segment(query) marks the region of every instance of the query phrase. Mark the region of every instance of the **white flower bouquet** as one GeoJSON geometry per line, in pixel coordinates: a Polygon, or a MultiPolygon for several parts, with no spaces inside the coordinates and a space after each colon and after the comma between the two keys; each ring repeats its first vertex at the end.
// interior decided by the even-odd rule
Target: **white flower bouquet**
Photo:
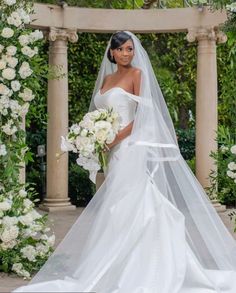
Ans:
{"type": "Polygon", "coordinates": [[[77,164],[81,166],[85,169],[90,171],[90,179],[95,183],[95,176],[97,171],[101,169],[105,170],[107,166],[107,159],[106,152],[103,150],[107,148],[107,144],[111,143],[115,138],[120,128],[119,114],[110,109],[99,109],[92,112],[87,113],[83,118],[78,124],[74,124],[70,127],[68,135],[64,138],[62,135],[61,150],[65,152],[71,151],[75,153],[78,153],[77,164]]]}

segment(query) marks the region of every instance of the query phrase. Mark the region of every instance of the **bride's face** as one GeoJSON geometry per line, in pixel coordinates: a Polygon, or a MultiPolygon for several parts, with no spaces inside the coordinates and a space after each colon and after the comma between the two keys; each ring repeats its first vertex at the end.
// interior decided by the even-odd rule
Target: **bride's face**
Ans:
{"type": "Polygon", "coordinates": [[[113,50],[111,50],[111,55],[112,53],[114,57],[117,64],[124,66],[126,66],[130,64],[133,58],[134,54],[134,46],[132,40],[127,40],[126,42],[119,47],[113,50]]]}

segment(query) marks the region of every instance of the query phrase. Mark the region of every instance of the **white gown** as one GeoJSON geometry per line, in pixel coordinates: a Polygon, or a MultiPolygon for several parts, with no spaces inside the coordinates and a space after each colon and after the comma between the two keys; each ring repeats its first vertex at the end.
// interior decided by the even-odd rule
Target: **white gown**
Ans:
{"type": "MultiPolygon", "coordinates": [[[[67,259],[73,259],[75,264],[71,269],[71,275],[56,274],[54,280],[45,281],[18,288],[15,292],[85,292],[108,293],[236,293],[236,271],[206,269],[202,266],[186,240],[185,217],[161,192],[148,174],[144,173],[143,180],[136,182],[132,175],[132,169],[135,165],[131,166],[127,163],[123,172],[118,172],[117,167],[120,161],[129,161],[129,156],[133,156],[131,147],[127,144],[129,136],[119,144],[114,147],[110,153],[109,166],[105,181],[89,203],[90,209],[96,213],[90,223],[90,230],[85,242],[81,244],[79,233],[76,237],[77,241],[71,245],[70,251],[65,252],[67,259]],[[120,182],[120,190],[115,192],[108,179],[115,175],[120,182]],[[74,250],[77,254],[80,247],[84,248],[75,259],[74,250]],[[93,201],[97,203],[93,207],[93,201]]],[[[95,104],[97,108],[106,108],[111,107],[120,114],[122,128],[134,119],[138,97],[127,92],[121,88],[115,87],[102,94],[98,91],[95,97],[95,104]]],[[[83,226],[83,214],[87,212],[87,207],[78,219],[83,226]]],[[[75,233],[72,226],[70,233],[75,233]]]]}

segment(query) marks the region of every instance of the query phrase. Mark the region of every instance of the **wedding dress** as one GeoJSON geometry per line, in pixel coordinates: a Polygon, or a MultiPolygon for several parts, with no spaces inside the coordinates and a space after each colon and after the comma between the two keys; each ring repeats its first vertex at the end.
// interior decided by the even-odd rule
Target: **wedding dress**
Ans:
{"type": "MultiPolygon", "coordinates": [[[[100,91],[101,82],[97,82],[92,102],[95,108],[112,108],[119,113],[121,129],[134,120],[134,132],[114,147],[109,154],[109,162],[105,180],[51,257],[28,285],[19,288],[13,292],[85,292],[108,293],[236,293],[236,246],[235,241],[227,230],[209,201],[201,186],[180,154],[167,126],[162,133],[160,128],[166,125],[155,110],[156,115],[152,116],[153,109],[146,98],[145,86],[143,82],[140,96],[132,94],[119,87],[114,87],[104,93],[100,91]],[[155,118],[159,119],[159,127],[155,133],[148,121],[155,118]],[[146,108],[149,112],[149,116],[141,116],[142,112],[146,108]],[[155,139],[161,134],[158,143],[155,139]],[[139,123],[140,114],[143,124],[139,123]]],[[[136,51],[139,44],[135,42],[136,51]]],[[[145,68],[141,66],[143,75],[145,68]]],[[[135,36],[129,32],[135,40],[135,36]]]]}

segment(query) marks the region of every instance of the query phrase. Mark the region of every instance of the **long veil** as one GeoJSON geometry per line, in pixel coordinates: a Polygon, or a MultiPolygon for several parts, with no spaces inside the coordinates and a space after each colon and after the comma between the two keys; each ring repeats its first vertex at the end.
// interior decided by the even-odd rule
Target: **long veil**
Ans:
{"type": "MultiPolygon", "coordinates": [[[[31,281],[30,285],[47,280],[54,280],[63,278],[82,279],[84,274],[89,272],[83,269],[89,264],[90,276],[93,281],[107,269],[115,256],[114,252],[119,251],[119,247],[126,236],[126,230],[130,223],[125,222],[132,215],[132,210],[139,209],[137,197],[141,194],[138,186],[145,176],[149,176],[150,180],[168,201],[184,215],[186,239],[188,244],[203,267],[207,269],[222,270],[236,270],[236,246],[235,241],[222,222],[209,200],[202,187],[181,155],[179,150],[173,125],[164,99],[151,65],[148,55],[138,39],[133,33],[126,31],[131,37],[134,43],[135,55],[132,61],[132,65],[141,69],[142,73],[140,96],[134,96],[138,102],[132,132],[129,138],[129,145],[127,149],[127,157],[118,161],[114,172],[109,173],[104,182],[72,227],[66,236],[46,263],[31,281]],[[121,206],[124,202],[124,217],[121,213],[119,220],[119,233],[113,236],[117,239],[112,239],[112,235],[106,231],[115,225],[110,216],[115,213],[118,202],[121,206]],[[97,275],[93,275],[93,270],[100,261],[101,265],[97,275]],[[131,190],[133,192],[131,197],[127,198],[126,194],[131,190]],[[112,221],[107,223],[104,218],[112,221]],[[122,236],[120,242],[118,236],[122,236]]],[[[107,58],[107,51],[110,45],[109,41],[105,52],[93,93],[90,106],[90,111],[95,110],[94,97],[101,86],[105,76],[115,71],[117,66],[110,63],[107,58]]]]}

